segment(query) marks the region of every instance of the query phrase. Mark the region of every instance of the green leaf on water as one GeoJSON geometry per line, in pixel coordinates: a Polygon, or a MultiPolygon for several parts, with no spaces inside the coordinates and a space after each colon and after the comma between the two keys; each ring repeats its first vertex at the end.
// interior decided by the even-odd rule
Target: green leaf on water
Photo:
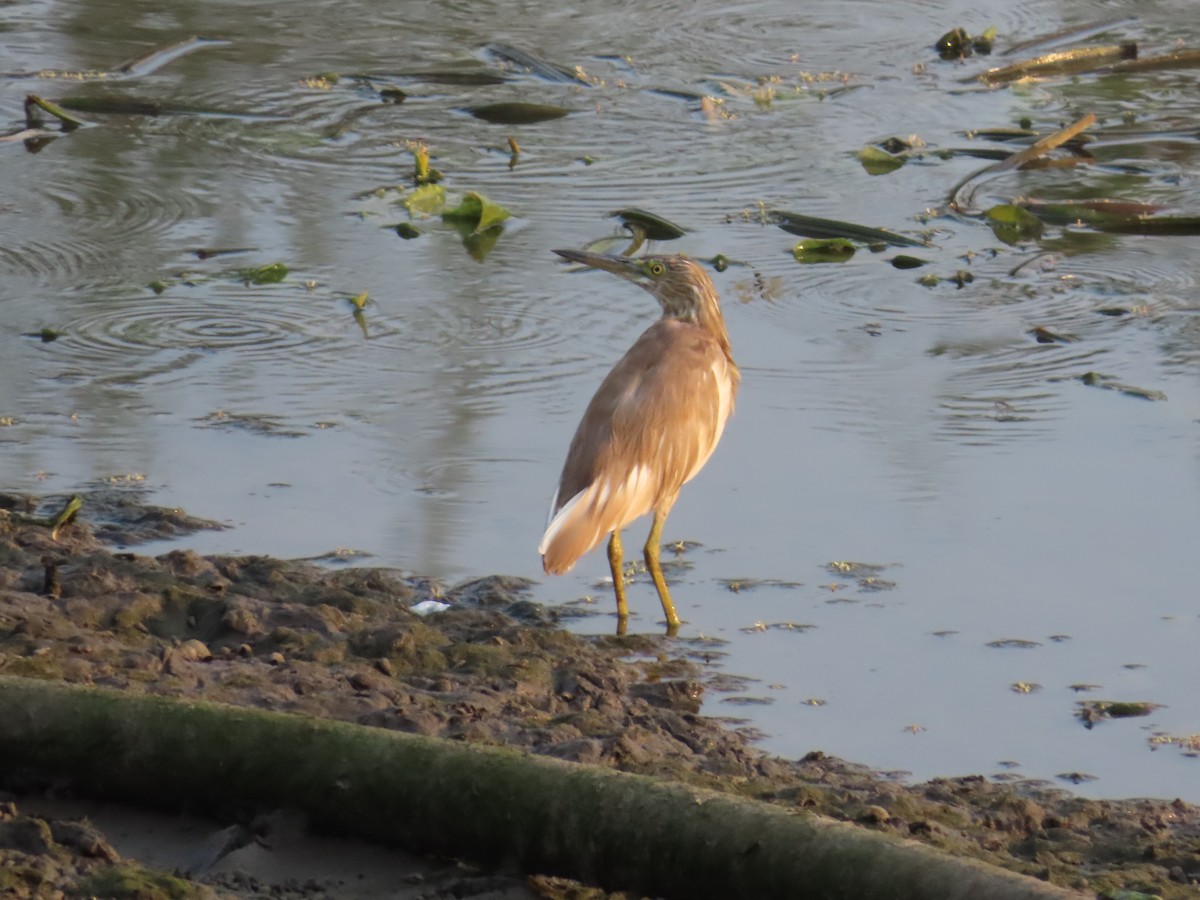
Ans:
{"type": "Polygon", "coordinates": [[[247,284],[262,285],[273,284],[281,282],[285,279],[289,272],[287,265],[281,262],[277,262],[254,268],[242,270],[240,274],[241,279],[247,284]]]}
{"type": "Polygon", "coordinates": [[[887,174],[900,168],[906,163],[907,157],[890,153],[882,148],[874,145],[867,145],[858,153],[858,158],[865,171],[871,176],[887,174]]]}
{"type": "Polygon", "coordinates": [[[1133,201],[1102,199],[1071,201],[1044,201],[1028,199],[1021,202],[1022,207],[1046,222],[1061,225],[1085,225],[1102,232],[1149,235],[1200,235],[1200,215],[1155,215],[1163,208],[1158,205],[1133,201]]]}
{"type": "Polygon", "coordinates": [[[940,57],[944,60],[959,60],[971,55],[972,50],[970,35],[960,26],[944,34],[936,42],[934,47],[940,57]]]}
{"type": "Polygon", "coordinates": [[[435,215],[443,211],[445,206],[446,191],[444,186],[439,184],[426,184],[414,189],[403,201],[403,205],[410,214],[425,217],[435,215]]]}
{"type": "Polygon", "coordinates": [[[475,192],[468,192],[456,208],[443,212],[442,217],[446,221],[471,227],[471,234],[480,234],[501,223],[511,215],[503,206],[495,203],[482,194],[475,192]]]}
{"type": "Polygon", "coordinates": [[[519,125],[539,123],[564,117],[574,111],[568,108],[550,105],[519,102],[503,102],[466,108],[468,112],[475,117],[484,121],[495,124],[519,125]]]}
{"type": "Polygon", "coordinates": [[[410,240],[419,237],[421,233],[419,229],[407,222],[402,222],[395,226],[395,230],[398,236],[405,240],[410,240]]]}
{"type": "Polygon", "coordinates": [[[824,238],[845,238],[869,244],[880,243],[896,246],[927,246],[927,242],[882,229],[869,227],[847,222],[828,219],[782,210],[768,210],[765,214],[766,220],[786,231],[803,237],[824,238]]]}
{"type": "Polygon", "coordinates": [[[25,102],[26,119],[28,127],[33,127],[37,124],[34,109],[41,109],[60,120],[65,130],[71,130],[89,123],[70,114],[62,107],[35,94],[27,94],[25,102]]]}
{"type": "Polygon", "coordinates": [[[463,235],[463,244],[470,256],[478,262],[483,262],[488,254],[494,246],[503,232],[502,226],[496,225],[486,229],[478,230],[463,235]]]}
{"type": "Polygon", "coordinates": [[[987,210],[985,215],[997,238],[1006,244],[1013,245],[1025,240],[1035,240],[1041,236],[1043,229],[1042,221],[1020,206],[1009,204],[995,206],[987,210]]]}
{"type": "Polygon", "coordinates": [[[792,248],[793,255],[798,262],[805,263],[845,262],[855,254],[855,245],[850,241],[843,238],[830,238],[826,239],[814,238],[800,241],[792,248]]]}

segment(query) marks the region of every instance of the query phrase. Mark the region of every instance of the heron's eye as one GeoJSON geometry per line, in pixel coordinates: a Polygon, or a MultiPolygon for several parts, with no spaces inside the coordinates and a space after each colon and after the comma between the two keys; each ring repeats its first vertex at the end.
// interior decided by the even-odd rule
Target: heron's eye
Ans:
{"type": "Polygon", "coordinates": [[[648,264],[648,270],[651,275],[655,277],[662,276],[666,271],[666,266],[661,262],[655,261],[648,264]]]}

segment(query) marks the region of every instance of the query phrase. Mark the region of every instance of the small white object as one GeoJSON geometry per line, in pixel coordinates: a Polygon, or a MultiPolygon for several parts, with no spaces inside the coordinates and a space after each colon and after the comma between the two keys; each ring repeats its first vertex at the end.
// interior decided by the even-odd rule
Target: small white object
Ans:
{"type": "Polygon", "coordinates": [[[423,616],[444,611],[450,608],[450,604],[431,599],[419,602],[410,608],[416,614],[423,616]]]}

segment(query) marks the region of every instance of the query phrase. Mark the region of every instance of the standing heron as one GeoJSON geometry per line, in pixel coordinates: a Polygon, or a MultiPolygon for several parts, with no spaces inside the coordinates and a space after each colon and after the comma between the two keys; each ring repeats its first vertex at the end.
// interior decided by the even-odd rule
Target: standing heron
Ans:
{"type": "Polygon", "coordinates": [[[563,574],[609,533],[608,552],[621,630],[628,619],[620,530],[652,510],[654,519],[644,549],[644,559],[659,595],[670,634],[680,625],[659,561],[662,528],[683,484],[698,473],[715,449],[732,409],[740,381],[714,284],[702,265],[680,254],[633,259],[571,250],[555,250],[565,259],[620,275],[649,291],[662,307],[662,317],[649,327],[607,375],[589,404],[571,442],[539,549],[546,574],[563,574]]]}

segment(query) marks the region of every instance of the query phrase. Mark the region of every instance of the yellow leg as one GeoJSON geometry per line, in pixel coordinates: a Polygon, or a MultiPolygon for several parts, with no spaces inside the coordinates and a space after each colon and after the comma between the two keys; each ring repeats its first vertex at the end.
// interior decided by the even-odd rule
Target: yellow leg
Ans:
{"type": "Polygon", "coordinates": [[[614,530],[608,544],[608,557],[614,585],[619,623],[619,628],[628,620],[628,610],[625,589],[623,566],[623,552],[619,530],[614,530]]]}
{"type": "Polygon", "coordinates": [[[665,614],[668,627],[668,634],[674,634],[681,623],[674,606],[660,564],[661,532],[666,519],[666,513],[656,510],[651,529],[644,550],[644,557],[647,568],[654,582],[665,614]]]}

